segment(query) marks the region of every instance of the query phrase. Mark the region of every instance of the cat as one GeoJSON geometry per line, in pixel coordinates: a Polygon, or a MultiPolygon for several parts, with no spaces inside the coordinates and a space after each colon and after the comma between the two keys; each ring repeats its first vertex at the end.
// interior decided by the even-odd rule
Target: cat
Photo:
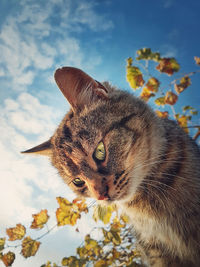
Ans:
{"type": "Polygon", "coordinates": [[[59,173],[66,183],[78,196],[94,198],[108,204],[114,203],[120,208],[127,213],[133,226],[138,245],[140,249],[144,265],[153,267],[200,266],[200,150],[196,143],[173,121],[169,119],[159,118],[147,104],[126,91],[119,90],[107,82],[101,83],[95,80],[81,70],[73,67],[62,67],[55,72],[55,80],[59,88],[70,104],[71,108],[64,118],[52,137],[47,141],[23,153],[37,153],[49,156],[54,166],[58,169],[59,173]]]}

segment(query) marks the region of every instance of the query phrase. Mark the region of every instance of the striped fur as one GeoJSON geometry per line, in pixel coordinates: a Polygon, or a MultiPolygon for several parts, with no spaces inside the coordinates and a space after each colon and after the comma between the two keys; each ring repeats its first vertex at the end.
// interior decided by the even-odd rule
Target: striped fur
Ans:
{"type": "MultiPolygon", "coordinates": [[[[79,81],[73,83],[76,87],[72,97],[69,90],[65,94],[65,88],[61,90],[71,103],[72,108],[63,120],[50,141],[52,163],[58,170],[65,182],[80,196],[102,199],[109,204],[114,202],[127,213],[132,223],[145,264],[152,267],[182,266],[189,267],[200,266],[200,151],[196,143],[172,120],[158,118],[149,106],[139,99],[126,92],[115,89],[107,83],[98,85],[93,81],[85,85],[87,93],[82,93],[79,81]],[[100,141],[105,145],[105,160],[100,162],[94,158],[94,152],[100,141]],[[95,93],[99,97],[88,96],[90,83],[95,87],[95,93]],[[76,177],[85,182],[82,186],[76,186],[73,182],[76,177]],[[75,98],[77,93],[83,95],[75,98]]],[[[76,79],[74,72],[71,79],[76,79]]],[[[87,77],[83,75],[85,81],[87,77]]]]}

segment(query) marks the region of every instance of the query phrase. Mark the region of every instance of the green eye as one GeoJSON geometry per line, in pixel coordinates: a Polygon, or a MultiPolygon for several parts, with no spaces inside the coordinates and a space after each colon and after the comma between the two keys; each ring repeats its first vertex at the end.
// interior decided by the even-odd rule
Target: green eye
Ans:
{"type": "Polygon", "coordinates": [[[94,157],[98,160],[100,161],[104,161],[105,157],[105,148],[103,142],[100,142],[97,147],[94,153],[94,157]]]}
{"type": "Polygon", "coordinates": [[[74,185],[76,185],[77,187],[81,187],[86,183],[84,181],[79,178],[75,178],[73,181],[74,185]]]}

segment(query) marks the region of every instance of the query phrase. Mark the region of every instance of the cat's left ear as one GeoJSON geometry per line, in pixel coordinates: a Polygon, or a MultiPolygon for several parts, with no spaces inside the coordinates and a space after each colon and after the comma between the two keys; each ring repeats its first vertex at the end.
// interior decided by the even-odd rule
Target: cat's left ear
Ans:
{"type": "Polygon", "coordinates": [[[108,99],[108,92],[106,88],[100,83],[92,78],[80,69],[72,67],[64,67],[56,70],[54,77],[57,84],[59,88],[68,101],[71,105],[74,110],[82,108],[84,105],[88,105],[95,101],[99,99],[104,99],[104,100],[108,99]]]}
{"type": "Polygon", "coordinates": [[[34,147],[25,151],[20,152],[22,153],[37,154],[41,155],[50,156],[51,156],[52,152],[52,147],[51,142],[49,139],[48,141],[41,143],[41,144],[34,147]]]}

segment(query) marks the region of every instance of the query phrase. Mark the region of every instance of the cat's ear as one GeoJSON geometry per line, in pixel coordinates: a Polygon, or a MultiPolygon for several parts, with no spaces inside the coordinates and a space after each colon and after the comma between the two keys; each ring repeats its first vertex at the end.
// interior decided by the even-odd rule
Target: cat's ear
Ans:
{"type": "Polygon", "coordinates": [[[25,151],[20,152],[22,153],[38,154],[42,155],[49,156],[51,156],[52,152],[52,146],[50,140],[47,141],[42,143],[41,144],[34,147],[25,151]]]}
{"type": "Polygon", "coordinates": [[[59,88],[68,101],[71,105],[74,110],[78,109],[95,101],[99,99],[108,99],[108,92],[106,88],[100,83],[92,78],[80,69],[72,67],[64,67],[56,70],[54,77],[57,84],[59,88]]]}

